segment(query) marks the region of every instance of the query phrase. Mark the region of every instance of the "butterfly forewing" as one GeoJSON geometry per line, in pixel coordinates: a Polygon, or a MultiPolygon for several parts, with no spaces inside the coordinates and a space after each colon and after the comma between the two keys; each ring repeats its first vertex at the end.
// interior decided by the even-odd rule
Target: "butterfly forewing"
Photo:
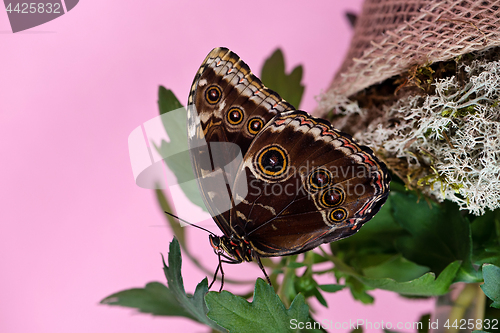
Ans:
{"type": "Polygon", "coordinates": [[[188,130],[192,164],[204,202],[217,224],[227,237],[231,235],[229,210],[235,203],[235,195],[245,196],[246,183],[240,184],[235,182],[236,172],[239,165],[235,166],[235,162],[242,159],[255,136],[269,121],[282,112],[292,110],[292,106],[282,99],[274,92],[265,87],[257,77],[251,73],[250,69],[237,55],[225,48],[216,48],[206,57],[193,82],[188,102],[188,130]],[[223,145],[219,143],[233,143],[223,145]]]}

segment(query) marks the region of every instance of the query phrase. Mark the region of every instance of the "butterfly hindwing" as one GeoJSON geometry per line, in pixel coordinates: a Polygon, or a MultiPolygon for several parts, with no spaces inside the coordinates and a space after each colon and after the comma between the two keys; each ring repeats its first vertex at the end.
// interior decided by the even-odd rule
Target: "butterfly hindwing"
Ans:
{"type": "Polygon", "coordinates": [[[261,257],[300,253],[323,243],[346,237],[355,232],[378,211],[388,194],[388,175],[384,165],[377,160],[370,149],[356,145],[349,136],[334,129],[325,121],[312,117],[301,111],[293,111],[278,116],[265,127],[253,142],[244,158],[244,164],[237,177],[246,177],[249,188],[248,194],[236,208],[231,221],[234,233],[246,236],[261,257]]]}

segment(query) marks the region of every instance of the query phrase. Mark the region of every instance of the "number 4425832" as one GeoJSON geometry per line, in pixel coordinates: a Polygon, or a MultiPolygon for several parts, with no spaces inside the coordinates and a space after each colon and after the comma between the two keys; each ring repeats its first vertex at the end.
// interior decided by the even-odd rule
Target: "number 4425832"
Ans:
{"type": "Polygon", "coordinates": [[[498,319],[488,320],[490,319],[485,319],[484,321],[480,319],[475,320],[473,319],[467,319],[469,320],[464,319],[456,320],[451,324],[449,319],[445,322],[444,327],[448,329],[453,328],[462,330],[463,329],[475,329],[479,330],[484,329],[498,329],[498,319]]]}
{"type": "Polygon", "coordinates": [[[53,3],[55,4],[49,3],[17,3],[13,9],[12,7],[12,3],[9,3],[5,10],[9,13],[13,12],[26,14],[29,13],[33,14],[36,13],[51,13],[60,14],[61,7],[60,3],[53,3]]]}

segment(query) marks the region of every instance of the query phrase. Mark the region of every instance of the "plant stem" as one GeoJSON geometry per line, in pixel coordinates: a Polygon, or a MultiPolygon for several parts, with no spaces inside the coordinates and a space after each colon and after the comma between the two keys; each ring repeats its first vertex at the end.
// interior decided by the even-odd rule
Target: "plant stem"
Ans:
{"type": "Polygon", "coordinates": [[[284,267],[284,274],[282,282],[278,290],[278,295],[279,297],[287,308],[290,306],[291,302],[288,296],[290,288],[293,288],[293,278],[295,275],[295,268],[291,268],[289,265],[290,262],[295,261],[296,256],[290,256],[292,257],[287,257],[286,263],[284,267]]]}
{"type": "Polygon", "coordinates": [[[484,313],[484,299],[481,295],[485,296],[480,288],[478,283],[470,283],[465,286],[458,296],[454,303],[449,315],[449,322],[450,326],[448,332],[452,333],[459,332],[460,322],[461,319],[464,319],[464,316],[474,301],[476,299],[476,309],[472,312],[473,318],[467,318],[470,319],[474,319],[474,323],[478,319],[483,319],[484,313]],[[459,325],[453,325],[456,321],[459,325]]]}

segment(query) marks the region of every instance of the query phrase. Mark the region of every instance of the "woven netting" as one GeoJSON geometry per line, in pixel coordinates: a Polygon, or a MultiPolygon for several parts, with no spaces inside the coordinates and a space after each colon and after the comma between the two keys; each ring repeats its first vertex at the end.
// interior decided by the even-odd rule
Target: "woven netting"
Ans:
{"type": "Polygon", "coordinates": [[[350,134],[362,144],[370,146],[389,168],[408,188],[416,190],[438,201],[448,199],[458,204],[460,208],[478,215],[500,207],[500,1],[378,0],[366,0],[361,14],[356,22],[354,36],[346,59],[327,92],[320,96],[317,113],[330,119],[334,126],[350,134]]]}
{"type": "Polygon", "coordinates": [[[493,45],[500,45],[500,1],[496,0],[477,1],[473,0],[460,1],[420,0],[365,0],[361,14],[358,18],[350,48],[343,64],[329,88],[342,95],[349,96],[367,87],[398,74],[412,66],[442,61],[493,45]]]}

